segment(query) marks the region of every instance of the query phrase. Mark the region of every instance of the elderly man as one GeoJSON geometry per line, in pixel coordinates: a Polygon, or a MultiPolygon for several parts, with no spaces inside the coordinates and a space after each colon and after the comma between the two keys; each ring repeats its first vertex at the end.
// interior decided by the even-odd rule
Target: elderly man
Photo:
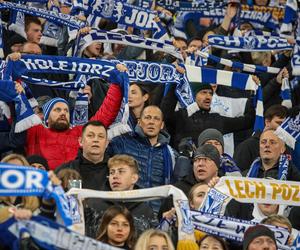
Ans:
{"type": "Polygon", "coordinates": [[[259,153],[260,157],[255,160],[252,164],[247,174],[248,177],[253,177],[260,178],[271,177],[275,179],[283,180],[300,181],[300,174],[299,172],[288,158],[284,153],[286,149],[284,142],[275,134],[273,129],[267,129],[263,131],[260,137],[259,144],[259,153]]]}
{"type": "MultiPolygon", "coordinates": [[[[220,165],[220,155],[218,151],[214,145],[206,144],[199,147],[196,151],[194,155],[193,162],[193,170],[190,174],[186,175],[183,179],[175,183],[174,186],[180,189],[184,192],[187,197],[192,187],[197,184],[200,183],[208,184],[213,178],[218,176],[218,173],[220,165]]],[[[163,203],[159,212],[159,216],[161,216],[163,212],[169,211],[173,205],[172,199],[168,198],[163,203]]]]}

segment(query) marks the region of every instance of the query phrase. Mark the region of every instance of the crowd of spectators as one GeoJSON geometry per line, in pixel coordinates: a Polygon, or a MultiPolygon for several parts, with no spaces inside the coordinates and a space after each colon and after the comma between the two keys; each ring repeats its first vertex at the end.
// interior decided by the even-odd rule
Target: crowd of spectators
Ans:
{"type": "MultiPolygon", "coordinates": [[[[198,110],[191,116],[186,108],[178,108],[175,84],[150,84],[131,81],[128,96],[130,132],[109,138],[109,128],[114,122],[120,110],[123,96],[122,87],[122,76],[126,74],[127,68],[119,63],[109,79],[93,78],[87,81],[83,93],[88,95],[88,122],[82,126],[72,126],[71,115],[75,100],[70,91],[26,83],[37,101],[33,109],[43,122],[20,133],[15,133],[14,105],[7,103],[13,116],[8,120],[0,102],[0,162],[22,166],[28,166],[47,171],[53,184],[61,185],[67,193],[75,182],[80,183],[80,188],[102,191],[127,191],[171,184],[183,191],[188,198],[191,210],[199,210],[208,191],[223,176],[232,176],[280,179],[280,163],[282,155],[288,155],[287,181],[300,181],[299,144],[292,150],[274,132],[287,117],[294,116],[299,110],[299,86],[297,82],[291,89],[292,108],[283,106],[280,92],[283,78],[293,80],[291,64],[291,51],[269,52],[241,52],[229,53],[225,50],[213,48],[208,53],[240,62],[281,68],[279,74],[261,73],[252,75],[254,82],[263,87],[264,129],[253,133],[255,117],[254,92],[247,90],[240,90],[225,86],[205,83],[191,84],[198,110]],[[223,115],[216,108],[216,101],[225,99],[241,111],[238,116],[223,115]],[[251,167],[254,160],[259,168],[252,174],[251,167]],[[232,135],[228,144],[228,134],[232,135]]],[[[167,232],[156,229],[162,219],[172,220],[176,215],[171,197],[148,202],[132,202],[89,198],[84,205],[85,235],[107,244],[124,249],[146,250],[153,249],[173,250],[177,243],[176,224],[167,232]]],[[[247,249],[251,250],[268,249],[278,249],[274,234],[269,228],[260,224],[275,225],[286,228],[291,234],[288,244],[292,244],[300,227],[300,208],[279,204],[240,203],[232,199],[226,207],[225,216],[261,223],[245,231],[243,243],[239,243],[201,232],[196,238],[200,249],[247,249]]],[[[24,34],[9,29],[10,17],[7,10],[2,10],[2,35],[5,58],[19,61],[23,54],[67,56],[74,43],[68,34],[66,27],[61,27],[56,47],[43,44],[42,38],[46,20],[32,16],[25,16],[24,34]]],[[[232,35],[235,28],[233,21],[239,11],[239,3],[231,2],[224,6],[226,13],[221,24],[214,24],[214,18],[200,18],[188,21],[181,32],[168,34],[169,38],[180,52],[187,66],[189,56],[206,47],[209,34],[232,35]]],[[[176,63],[176,59],[165,53],[119,44],[107,44],[93,42],[80,51],[80,58],[113,60],[119,59],[154,61],[160,63],[176,63]]],[[[56,205],[54,201],[35,197],[0,197],[0,222],[4,222],[13,215],[18,219],[27,219],[37,214],[56,220],[56,205]]],[[[137,34],[151,37],[151,32],[140,32],[130,27],[121,28],[115,23],[102,17],[97,28],[122,34],[137,34]]],[[[164,8],[153,2],[151,8],[161,14],[161,22],[165,25],[179,14],[164,8]]],[[[272,6],[284,9],[285,1],[252,0],[240,2],[247,5],[272,6]]],[[[35,73],[35,77],[59,81],[71,81],[72,75],[35,73]]],[[[49,0],[48,5],[55,5],[63,13],[70,14],[70,7],[61,2],[49,0]]],[[[235,72],[240,71],[208,60],[207,67],[235,72]]],[[[239,28],[244,32],[255,29],[251,22],[241,22],[239,28]]],[[[16,81],[16,91],[21,94],[25,88],[21,81],[16,81]]],[[[77,31],[86,35],[92,30],[88,27],[77,31]]],[[[46,4],[30,3],[47,8],[46,4]]],[[[136,5],[140,1],[126,1],[136,5]]],[[[28,249],[42,249],[31,245],[28,249]]],[[[77,17],[86,20],[85,15],[77,17]]],[[[271,30],[261,28],[267,32],[271,30]]]]}

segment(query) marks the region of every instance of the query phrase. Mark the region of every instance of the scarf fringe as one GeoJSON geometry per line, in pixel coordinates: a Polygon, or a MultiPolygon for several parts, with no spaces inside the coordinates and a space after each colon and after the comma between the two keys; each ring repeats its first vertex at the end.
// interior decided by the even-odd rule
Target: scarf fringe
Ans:
{"type": "Polygon", "coordinates": [[[41,119],[35,114],[33,114],[23,119],[16,123],[15,128],[15,132],[18,133],[22,132],[36,125],[38,125],[42,123],[41,119]]]}
{"type": "Polygon", "coordinates": [[[113,139],[113,138],[123,134],[125,134],[129,132],[133,132],[132,131],[129,125],[127,124],[126,124],[119,122],[120,123],[116,123],[112,125],[111,125],[108,131],[108,138],[109,140],[113,139]]]}
{"type": "Polygon", "coordinates": [[[195,102],[187,106],[187,109],[188,117],[192,116],[193,114],[200,110],[198,104],[195,102]]]}
{"type": "Polygon", "coordinates": [[[39,105],[38,104],[38,103],[36,99],[35,98],[32,98],[28,99],[28,101],[31,107],[33,108],[39,105]]]}
{"type": "Polygon", "coordinates": [[[58,40],[57,39],[46,36],[42,36],[40,42],[41,44],[54,47],[57,47],[58,43],[58,40]]]}
{"type": "Polygon", "coordinates": [[[296,139],[294,137],[281,127],[279,126],[274,133],[290,147],[293,149],[295,148],[296,139]]]}

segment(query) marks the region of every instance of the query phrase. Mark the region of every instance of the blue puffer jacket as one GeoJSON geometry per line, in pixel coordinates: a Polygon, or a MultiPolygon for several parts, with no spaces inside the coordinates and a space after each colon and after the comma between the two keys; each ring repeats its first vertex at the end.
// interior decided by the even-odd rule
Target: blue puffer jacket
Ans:
{"type": "Polygon", "coordinates": [[[166,132],[161,131],[158,140],[158,144],[154,146],[151,145],[148,139],[144,134],[141,128],[137,125],[134,133],[127,133],[127,134],[115,137],[110,143],[107,150],[108,154],[111,156],[118,154],[125,154],[133,156],[138,162],[140,168],[139,171],[139,180],[137,184],[142,188],[153,187],[168,184],[170,183],[175,162],[177,155],[173,149],[168,145],[170,137],[166,132]]]}

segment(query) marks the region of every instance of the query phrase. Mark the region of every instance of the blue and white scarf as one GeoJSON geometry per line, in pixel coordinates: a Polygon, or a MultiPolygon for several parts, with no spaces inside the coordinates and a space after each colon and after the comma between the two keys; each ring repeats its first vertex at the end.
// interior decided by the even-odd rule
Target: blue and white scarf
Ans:
{"type": "Polygon", "coordinates": [[[249,37],[251,36],[245,37],[224,36],[220,35],[209,35],[208,38],[209,44],[214,47],[227,50],[244,51],[270,51],[290,50],[294,47],[289,44],[285,38],[275,37],[249,37]]]}
{"type": "Polygon", "coordinates": [[[83,51],[87,47],[92,43],[96,42],[109,43],[114,43],[148,49],[165,52],[170,54],[177,58],[182,60],[182,56],[180,52],[176,49],[170,41],[165,41],[161,42],[154,39],[147,39],[133,35],[124,35],[119,33],[99,30],[92,30],[90,33],[81,38],[80,46],[79,51],[81,55],[83,51]]]}
{"type": "MultiPolygon", "coordinates": [[[[55,56],[24,55],[19,61],[13,62],[13,74],[12,72],[13,79],[17,79],[22,76],[25,81],[24,75],[31,73],[39,73],[41,72],[46,73],[81,74],[103,78],[108,78],[110,74],[115,68],[115,63],[124,63],[128,69],[128,75],[129,81],[140,82],[150,82],[155,84],[160,83],[173,83],[178,84],[177,91],[179,101],[182,107],[186,108],[190,105],[196,106],[195,104],[190,87],[186,78],[181,75],[176,69],[174,65],[167,64],[151,63],[140,61],[113,60],[113,61],[86,59],[55,56]]],[[[35,82],[35,84],[45,83],[49,83],[52,81],[44,81],[41,79],[36,79],[26,76],[26,81],[31,82],[35,82]]],[[[126,105],[127,102],[124,98],[122,106],[125,112],[127,110],[126,105]]],[[[124,97],[126,99],[126,88],[123,87],[124,97]]],[[[69,85],[75,87],[70,82],[69,85]]],[[[124,112],[123,115],[128,113],[124,112]]]]}
{"type": "MultiPolygon", "coordinates": [[[[279,159],[278,174],[278,180],[286,180],[287,178],[289,163],[288,156],[284,154],[282,154],[279,159]]],[[[258,177],[258,172],[261,167],[261,160],[262,159],[258,158],[256,159],[255,159],[250,168],[247,174],[247,177],[255,178],[258,177]]]]}
{"type": "Polygon", "coordinates": [[[130,26],[138,29],[145,30],[158,30],[164,32],[163,27],[153,20],[156,16],[156,12],[136,6],[128,4],[126,2],[119,0],[115,0],[113,1],[95,1],[91,6],[91,14],[105,18],[122,25],[130,26]]]}
{"type": "Polygon", "coordinates": [[[282,22],[282,24],[280,28],[280,33],[283,34],[288,33],[289,36],[293,30],[293,25],[295,21],[297,21],[298,16],[297,12],[298,8],[297,0],[287,0],[285,7],[285,13],[284,18],[282,22]]]}
{"type": "Polygon", "coordinates": [[[295,46],[294,44],[293,56],[291,60],[292,68],[292,75],[295,76],[300,76],[300,36],[297,36],[295,46]]]}
{"type": "Polygon", "coordinates": [[[2,17],[0,13],[0,58],[4,58],[3,44],[2,35],[3,37],[2,32],[3,29],[2,24],[2,17]]]}
{"type": "Polygon", "coordinates": [[[300,235],[298,235],[298,236],[294,241],[293,246],[292,244],[291,250],[300,250],[300,235]]]}
{"type": "Polygon", "coordinates": [[[54,198],[56,202],[56,205],[64,222],[66,226],[72,225],[72,220],[69,214],[69,210],[67,200],[64,192],[61,186],[55,186],[50,182],[47,171],[36,169],[31,167],[19,166],[4,163],[0,163],[0,169],[1,177],[0,188],[1,196],[42,196],[46,199],[54,198]]]}
{"type": "Polygon", "coordinates": [[[191,53],[187,54],[187,59],[186,57],[185,64],[187,65],[196,66],[200,67],[208,65],[207,64],[208,58],[201,55],[210,55],[208,54],[210,47],[211,46],[206,46],[208,47],[203,48],[200,50],[198,50],[193,53],[191,53]]]}
{"type": "Polygon", "coordinates": [[[206,11],[210,9],[220,8],[224,8],[225,4],[222,2],[217,2],[211,1],[213,2],[205,1],[194,1],[190,2],[186,1],[171,1],[157,0],[156,3],[157,5],[169,10],[174,11],[180,11],[197,12],[201,12],[206,11]]]}
{"type": "Polygon", "coordinates": [[[282,99],[282,101],[281,105],[286,106],[284,107],[290,108],[292,107],[291,94],[291,90],[288,78],[283,78],[282,81],[281,87],[281,91],[280,95],[282,99]]]}
{"type": "Polygon", "coordinates": [[[257,86],[255,82],[253,81],[252,76],[247,74],[227,71],[222,70],[218,70],[210,68],[190,66],[186,65],[187,73],[188,80],[191,82],[213,84],[217,84],[226,86],[236,88],[243,90],[249,90],[256,91],[256,97],[254,106],[256,106],[256,116],[254,130],[260,130],[264,127],[263,116],[263,110],[262,91],[261,86],[257,86]]]}
{"type": "MultiPolygon", "coordinates": [[[[238,242],[242,242],[243,240],[245,231],[250,227],[255,225],[259,223],[251,221],[241,220],[236,218],[228,217],[200,211],[191,210],[190,213],[191,219],[195,229],[199,231],[203,232],[233,241],[238,242]]],[[[286,244],[290,235],[287,229],[275,226],[267,225],[275,234],[275,237],[280,249],[288,250],[290,248],[286,244]]],[[[159,223],[158,229],[168,232],[170,226],[175,225],[176,217],[174,217],[170,220],[164,219],[159,223]]]]}
{"type": "Polygon", "coordinates": [[[38,216],[34,216],[29,220],[16,220],[13,218],[11,218],[0,225],[1,236],[0,234],[1,242],[5,245],[9,245],[11,249],[15,250],[20,249],[20,239],[23,239],[22,235],[27,233],[41,249],[53,250],[58,249],[72,250],[75,249],[90,249],[113,250],[120,250],[120,248],[113,247],[93,239],[77,233],[55,222],[44,217],[38,216]]]}
{"type": "Polygon", "coordinates": [[[40,118],[36,115],[34,113],[29,102],[28,101],[24,93],[18,94],[15,89],[15,85],[14,82],[6,80],[0,80],[0,100],[4,102],[15,102],[16,119],[15,132],[18,133],[24,131],[33,126],[36,125],[40,124],[41,122],[40,118]]]}
{"type": "MultiPolygon", "coordinates": [[[[191,211],[191,219],[194,225],[195,229],[210,234],[238,242],[242,242],[243,240],[245,231],[250,227],[257,224],[257,223],[250,221],[242,220],[234,218],[196,211],[191,211]]],[[[278,244],[280,249],[290,249],[286,246],[289,236],[288,230],[283,228],[274,226],[267,225],[275,234],[275,238],[278,244]]]]}
{"type": "Polygon", "coordinates": [[[25,14],[38,17],[43,18],[49,21],[51,21],[59,25],[66,25],[74,29],[79,29],[84,26],[84,22],[81,21],[75,17],[66,14],[58,13],[54,11],[44,10],[46,9],[41,9],[33,7],[25,6],[27,5],[22,4],[7,2],[2,2],[4,3],[0,3],[0,9],[10,9],[16,11],[21,12],[25,14]]]}
{"type": "MultiPolygon", "coordinates": [[[[40,43],[43,44],[50,46],[57,47],[57,39],[64,34],[60,33],[62,32],[62,28],[53,22],[51,22],[47,20],[44,25],[43,31],[43,35],[41,39],[40,43]]],[[[57,12],[55,13],[60,13],[60,9],[56,6],[52,4],[50,11],[57,12]]]]}
{"type": "MultiPolygon", "coordinates": [[[[88,94],[83,93],[83,88],[82,88],[78,91],[77,92],[76,99],[74,108],[72,112],[72,125],[75,126],[79,125],[83,125],[87,123],[89,119],[88,114],[88,94]]],[[[83,75],[81,78],[84,77],[83,75]]],[[[79,80],[82,81],[82,79],[79,80]]]]}
{"type": "Polygon", "coordinates": [[[275,134],[282,140],[290,147],[293,149],[295,148],[295,144],[298,139],[299,139],[300,133],[300,114],[298,114],[295,118],[287,117],[281,125],[276,129],[275,134]]]}
{"type": "Polygon", "coordinates": [[[200,56],[204,58],[209,59],[217,63],[219,63],[225,66],[227,66],[235,69],[239,69],[246,72],[254,73],[258,73],[265,72],[273,74],[277,74],[279,73],[281,69],[279,68],[262,66],[260,65],[246,64],[239,62],[235,62],[228,59],[221,58],[210,54],[199,51],[198,53],[199,55],[200,56]]]}
{"type": "Polygon", "coordinates": [[[223,153],[220,158],[221,159],[220,168],[225,174],[226,175],[228,175],[233,176],[233,175],[237,176],[241,176],[241,172],[239,168],[236,164],[233,158],[227,154],[223,153]]]}

